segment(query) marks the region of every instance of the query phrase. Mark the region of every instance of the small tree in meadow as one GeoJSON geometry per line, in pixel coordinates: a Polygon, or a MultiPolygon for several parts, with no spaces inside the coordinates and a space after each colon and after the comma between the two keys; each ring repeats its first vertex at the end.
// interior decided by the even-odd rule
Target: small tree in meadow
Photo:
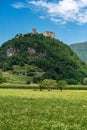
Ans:
{"type": "Polygon", "coordinates": [[[58,88],[60,89],[61,92],[68,84],[67,81],[63,80],[59,80],[58,84],[58,88]]]}
{"type": "Polygon", "coordinates": [[[41,89],[47,88],[49,92],[51,88],[56,88],[57,84],[56,80],[50,79],[43,79],[45,80],[41,81],[39,85],[40,85],[40,90],[43,90],[41,89]]]}

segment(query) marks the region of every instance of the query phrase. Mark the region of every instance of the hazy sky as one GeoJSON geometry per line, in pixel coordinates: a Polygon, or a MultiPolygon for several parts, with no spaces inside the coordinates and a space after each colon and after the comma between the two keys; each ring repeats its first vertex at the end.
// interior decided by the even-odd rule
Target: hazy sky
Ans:
{"type": "Polygon", "coordinates": [[[50,31],[55,32],[56,38],[62,41],[67,44],[74,43],[82,42],[87,41],[87,0],[0,0],[0,44],[12,38],[17,34],[19,33],[23,33],[23,34],[31,32],[32,28],[36,28],[38,33],[40,33],[44,31],[50,31]]]}

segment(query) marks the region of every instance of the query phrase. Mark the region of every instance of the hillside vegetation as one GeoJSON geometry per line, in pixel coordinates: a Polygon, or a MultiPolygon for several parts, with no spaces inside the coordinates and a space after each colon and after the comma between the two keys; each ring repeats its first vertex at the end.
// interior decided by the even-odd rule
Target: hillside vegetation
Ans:
{"type": "Polygon", "coordinates": [[[49,78],[56,79],[57,81],[61,79],[68,81],[68,83],[72,84],[81,83],[83,80],[87,75],[87,67],[83,61],[79,59],[77,55],[71,50],[69,46],[58,40],[47,37],[45,37],[41,34],[34,35],[30,34],[26,34],[23,36],[18,37],[20,38],[13,38],[13,39],[6,42],[0,47],[0,68],[5,71],[6,70],[10,70],[14,71],[15,66],[19,66],[19,68],[22,67],[22,71],[24,67],[25,68],[26,65],[31,66],[31,69],[28,67],[26,72],[22,74],[32,75],[35,83],[36,82],[45,79],[49,78]],[[32,67],[33,65],[33,69],[32,67]]]}
{"type": "Polygon", "coordinates": [[[87,42],[82,43],[72,44],[71,43],[70,47],[83,61],[87,62],[87,42]]]}

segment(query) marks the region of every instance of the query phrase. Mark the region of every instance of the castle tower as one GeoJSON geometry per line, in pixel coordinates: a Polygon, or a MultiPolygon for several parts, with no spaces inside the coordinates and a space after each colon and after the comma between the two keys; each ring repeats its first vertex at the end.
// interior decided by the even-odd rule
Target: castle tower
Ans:
{"type": "Polygon", "coordinates": [[[36,29],[32,29],[32,34],[36,34],[36,29]]]}

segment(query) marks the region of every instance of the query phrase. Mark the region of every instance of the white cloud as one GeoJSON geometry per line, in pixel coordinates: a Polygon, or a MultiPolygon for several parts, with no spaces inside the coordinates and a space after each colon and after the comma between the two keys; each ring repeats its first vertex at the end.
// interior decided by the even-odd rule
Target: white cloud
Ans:
{"type": "Polygon", "coordinates": [[[40,19],[45,19],[45,16],[40,16],[40,19]]]}
{"type": "Polygon", "coordinates": [[[51,16],[50,20],[55,23],[57,24],[58,23],[62,24],[66,24],[66,20],[65,22],[64,20],[52,17],[51,16]]]}
{"type": "Polygon", "coordinates": [[[14,6],[16,8],[29,7],[29,6],[33,8],[31,9],[34,9],[35,11],[35,9],[43,15],[43,12],[46,19],[47,18],[51,20],[53,22],[57,23],[61,23],[63,24],[69,22],[75,22],[81,24],[86,24],[87,22],[87,0],[59,0],[55,2],[52,1],[54,0],[50,0],[50,2],[47,1],[49,0],[28,0],[26,4],[24,3],[17,3],[19,4],[15,3],[14,6]]]}
{"type": "Polygon", "coordinates": [[[28,7],[26,3],[18,2],[15,3],[11,5],[11,6],[18,9],[21,8],[27,8],[28,7]]]}

